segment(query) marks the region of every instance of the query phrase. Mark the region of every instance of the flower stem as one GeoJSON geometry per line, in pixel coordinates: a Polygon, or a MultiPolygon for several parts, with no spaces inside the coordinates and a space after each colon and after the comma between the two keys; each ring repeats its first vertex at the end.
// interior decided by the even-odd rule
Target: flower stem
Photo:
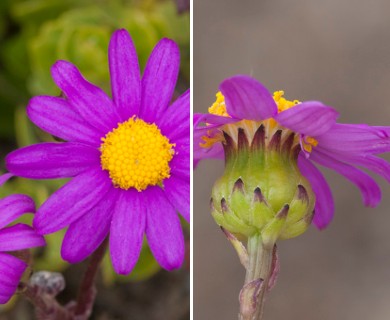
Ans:
{"type": "Polygon", "coordinates": [[[103,259],[107,247],[108,241],[107,237],[103,242],[98,248],[92,255],[90,259],[89,264],[80,287],[77,302],[75,309],[75,315],[76,319],[80,320],[84,319],[88,319],[92,311],[93,304],[96,296],[96,292],[95,281],[100,264],[103,259]]]}
{"type": "Polygon", "coordinates": [[[72,316],[68,309],[67,309],[62,306],[56,301],[55,297],[47,294],[42,294],[37,287],[32,286],[29,284],[20,283],[19,288],[25,297],[31,301],[35,307],[37,319],[42,320],[71,320],[72,316]]]}
{"type": "Polygon", "coordinates": [[[248,255],[248,265],[246,271],[245,283],[240,293],[240,309],[239,320],[261,320],[264,306],[264,300],[268,287],[268,283],[271,275],[271,271],[273,256],[273,246],[266,245],[265,247],[259,234],[248,239],[247,247],[248,255]]]}

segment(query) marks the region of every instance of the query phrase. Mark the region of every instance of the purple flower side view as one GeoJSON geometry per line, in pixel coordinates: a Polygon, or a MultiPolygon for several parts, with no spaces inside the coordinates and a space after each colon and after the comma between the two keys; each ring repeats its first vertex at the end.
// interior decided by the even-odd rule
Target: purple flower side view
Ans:
{"type": "Polygon", "coordinates": [[[190,181],[189,136],[190,92],[185,92],[169,107],[179,73],[180,55],[178,47],[172,40],[162,39],[153,50],[141,79],[136,51],[131,38],[126,30],[117,30],[110,40],[108,55],[111,79],[112,99],[99,88],[86,81],[75,66],[65,61],[57,61],[52,68],[52,77],[66,98],[43,96],[32,97],[27,109],[29,119],[42,129],[66,141],[62,143],[42,143],[19,149],[9,154],[6,159],[7,170],[18,176],[34,179],[53,179],[67,177],[73,178],[56,192],[38,209],[33,224],[40,234],[49,234],[69,226],[63,241],[61,253],[63,258],[74,264],[84,259],[94,251],[109,234],[110,253],[114,268],[118,274],[129,274],[138,260],[145,233],[152,252],[161,266],[168,270],[180,267],[184,256],[184,238],[177,211],[189,222],[190,181]]]}
{"type": "Polygon", "coordinates": [[[364,124],[346,124],[336,123],[338,113],[332,108],[317,101],[295,102],[287,101],[283,98],[283,103],[287,106],[281,108],[281,100],[275,101],[280,98],[284,93],[277,92],[273,95],[258,81],[248,76],[238,75],[223,81],[220,85],[220,90],[224,98],[214,106],[212,114],[194,114],[194,160],[196,165],[201,159],[208,158],[224,159],[222,131],[242,120],[257,121],[271,120],[279,125],[299,134],[301,149],[298,159],[298,165],[301,172],[310,183],[316,196],[315,212],[313,223],[320,229],[325,228],[333,218],[334,210],[334,203],[330,187],[322,174],[312,162],[331,169],[344,176],[359,188],[366,206],[375,207],[381,201],[381,192],[380,188],[373,178],[358,168],[367,169],[380,175],[390,183],[390,164],[382,158],[377,157],[378,154],[390,151],[390,127],[369,126],[364,124]]]}
{"type": "MultiPolygon", "coordinates": [[[[45,241],[43,237],[37,234],[33,228],[27,225],[20,223],[8,226],[25,213],[35,213],[35,202],[28,196],[20,194],[16,194],[0,199],[0,304],[7,303],[15,292],[22,276],[28,264],[9,253],[15,251],[22,250],[45,245],[45,241]]],[[[0,185],[10,178],[11,174],[6,174],[0,177],[0,185]]]]}

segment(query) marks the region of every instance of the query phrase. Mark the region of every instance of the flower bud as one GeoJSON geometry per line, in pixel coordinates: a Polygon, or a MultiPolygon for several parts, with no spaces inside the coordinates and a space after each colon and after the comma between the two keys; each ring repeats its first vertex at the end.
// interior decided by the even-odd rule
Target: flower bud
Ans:
{"type": "Polygon", "coordinates": [[[278,125],[270,120],[259,122],[244,120],[228,127],[228,132],[224,130],[225,170],[223,175],[213,186],[211,202],[212,214],[216,222],[226,230],[240,237],[248,238],[256,234],[261,234],[263,244],[271,246],[279,239],[288,239],[299,235],[306,231],[312,220],[315,201],[315,196],[308,181],[303,177],[297,165],[297,158],[300,150],[299,137],[293,132],[278,125]]]}

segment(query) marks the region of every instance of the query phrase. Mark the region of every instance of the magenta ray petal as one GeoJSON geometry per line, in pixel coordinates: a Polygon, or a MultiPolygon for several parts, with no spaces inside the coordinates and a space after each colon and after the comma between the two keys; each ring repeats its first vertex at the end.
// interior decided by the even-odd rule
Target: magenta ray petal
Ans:
{"type": "Polygon", "coordinates": [[[221,129],[220,131],[221,125],[217,124],[212,124],[214,125],[201,126],[195,127],[194,132],[194,141],[198,142],[197,143],[197,144],[202,143],[204,143],[203,137],[213,137],[218,134],[221,134],[221,129]]]}
{"type": "Polygon", "coordinates": [[[169,165],[171,169],[171,174],[177,175],[183,179],[187,178],[188,180],[190,177],[190,162],[189,145],[188,147],[188,151],[189,152],[185,153],[179,151],[173,158],[170,162],[169,165]]]}
{"type": "Polygon", "coordinates": [[[102,171],[100,167],[95,166],[77,176],[55,192],[50,197],[38,210],[33,221],[33,225],[39,234],[47,234],[55,232],[71,224],[93,208],[100,199],[105,196],[112,184],[106,173],[102,171]]]}
{"type": "Polygon", "coordinates": [[[277,107],[270,92],[260,83],[256,80],[248,76],[241,75],[237,75],[223,81],[220,85],[220,90],[225,97],[226,109],[228,114],[234,118],[253,120],[263,120],[274,116],[277,112],[277,107]]]}
{"type": "Polygon", "coordinates": [[[99,146],[101,142],[102,132],[93,127],[88,124],[88,121],[83,120],[70,104],[64,99],[56,97],[44,96],[38,96],[31,99],[27,107],[27,114],[32,122],[45,131],[64,140],[84,143],[95,146],[99,146]]]}
{"type": "Polygon", "coordinates": [[[149,246],[155,258],[162,267],[167,270],[171,270],[181,267],[184,257],[184,238],[179,218],[174,207],[173,207],[159,187],[150,187],[144,191],[145,198],[148,202],[148,206],[146,208],[146,234],[149,246]]]}
{"type": "Polygon", "coordinates": [[[164,180],[164,191],[167,197],[171,203],[175,208],[184,218],[190,224],[190,185],[189,181],[184,181],[177,176],[173,175],[168,179],[164,180]]]}
{"type": "Polygon", "coordinates": [[[222,146],[219,142],[218,144],[214,144],[211,148],[207,149],[200,147],[196,147],[194,144],[194,167],[198,166],[199,161],[206,158],[211,159],[224,159],[224,151],[222,146]]]}
{"type": "MultiPolygon", "coordinates": [[[[215,125],[201,126],[197,127],[194,123],[193,142],[193,152],[194,166],[196,167],[199,161],[206,158],[224,159],[224,151],[221,143],[215,143],[211,146],[203,147],[202,146],[205,142],[204,137],[213,137],[219,134],[221,134],[219,130],[220,125],[215,125]]],[[[196,120],[199,124],[200,117],[196,120]]],[[[223,116],[219,118],[224,118],[223,116]]]]}
{"type": "Polygon", "coordinates": [[[220,130],[226,124],[237,122],[240,120],[238,119],[210,114],[194,114],[193,119],[194,135],[195,135],[194,139],[202,143],[202,136],[208,136],[217,134],[220,130]]]}
{"type": "MultiPolygon", "coordinates": [[[[384,137],[388,137],[386,138],[390,137],[390,126],[372,126],[364,125],[372,129],[378,131],[376,132],[381,132],[381,135],[384,137]]],[[[357,126],[355,125],[350,125],[353,126],[357,126]]]]}
{"type": "Polygon", "coordinates": [[[194,113],[193,116],[193,128],[196,129],[202,121],[203,118],[205,114],[199,113],[194,113]]]}
{"type": "Polygon", "coordinates": [[[178,46],[174,41],[164,38],[156,45],[149,58],[146,66],[142,80],[142,99],[139,117],[147,122],[152,123],[161,117],[168,106],[173,94],[178,76],[180,60],[180,55],[178,46]]]}
{"type": "Polygon", "coordinates": [[[1,186],[11,178],[14,176],[12,173],[6,173],[2,175],[0,175],[0,186],[1,186]]]}
{"type": "Polygon", "coordinates": [[[357,153],[359,154],[363,152],[376,154],[390,151],[390,139],[389,134],[383,127],[372,127],[367,125],[335,124],[331,128],[326,134],[321,135],[315,138],[318,140],[320,146],[326,149],[349,154],[353,153],[357,153]]]}
{"type": "Polygon", "coordinates": [[[341,161],[349,164],[355,166],[359,166],[369,170],[381,176],[385,179],[390,183],[390,163],[383,159],[369,154],[351,154],[339,152],[332,151],[319,147],[318,146],[318,151],[325,154],[329,154],[334,157],[341,161]]]}
{"type": "Polygon", "coordinates": [[[331,190],[327,182],[320,171],[308,160],[301,154],[298,158],[298,165],[301,172],[305,178],[309,181],[312,188],[316,196],[315,213],[313,219],[313,223],[320,229],[324,229],[330,223],[333,218],[334,212],[334,202],[331,190]]]}
{"type": "Polygon", "coordinates": [[[117,189],[111,188],[107,193],[93,208],[71,224],[65,234],[61,250],[61,255],[63,259],[71,263],[78,263],[86,258],[96,250],[106,237],[108,235],[111,223],[112,209],[117,199],[118,194],[117,189]]]}
{"type": "Polygon", "coordinates": [[[363,198],[363,202],[365,206],[374,207],[378,205],[381,199],[381,191],[378,185],[373,178],[368,175],[362,171],[352,166],[342,162],[331,156],[331,155],[322,153],[315,149],[314,149],[312,153],[310,158],[318,163],[335,171],[342,175],[357,186],[360,190],[363,198]]]}
{"type": "Polygon", "coordinates": [[[55,63],[52,68],[52,76],[58,87],[62,90],[70,104],[74,107],[84,120],[89,122],[94,127],[104,134],[110,131],[117,126],[118,122],[120,122],[120,118],[116,111],[116,109],[111,100],[104,91],[85,80],[77,68],[69,62],[60,60],[55,63]]]}
{"type": "Polygon", "coordinates": [[[42,143],[33,145],[18,149],[7,155],[6,160],[7,169],[14,174],[22,177],[36,179],[48,179],[66,177],[72,177],[82,172],[91,167],[91,165],[99,164],[99,151],[94,148],[76,143],[69,142],[65,143],[42,143]]]}
{"type": "Polygon", "coordinates": [[[173,140],[170,141],[175,144],[174,148],[177,152],[175,153],[182,155],[189,155],[190,153],[190,137],[188,136],[181,136],[183,137],[171,139],[173,140]]]}
{"type": "Polygon", "coordinates": [[[157,120],[158,125],[162,133],[170,139],[185,136],[189,137],[190,133],[190,95],[190,90],[188,90],[178,98],[165,112],[161,118],[161,120],[157,120]]]}
{"type": "Polygon", "coordinates": [[[189,157],[190,153],[190,137],[188,136],[183,136],[179,138],[175,138],[169,141],[174,144],[173,150],[174,148],[175,153],[174,158],[175,156],[184,157],[189,157]]]}
{"type": "Polygon", "coordinates": [[[194,166],[196,167],[199,161],[203,159],[220,159],[220,160],[224,159],[224,151],[222,146],[219,142],[218,144],[214,144],[211,148],[203,148],[199,146],[194,146],[194,166]]]}
{"type": "Polygon", "coordinates": [[[239,119],[231,117],[221,116],[213,114],[201,114],[200,117],[194,118],[194,127],[196,127],[201,123],[214,125],[215,128],[215,125],[221,126],[226,124],[233,123],[240,121],[242,119],[239,119]]]}
{"type": "Polygon", "coordinates": [[[23,224],[17,224],[0,230],[0,251],[13,251],[36,247],[45,245],[45,241],[43,237],[37,234],[33,228],[27,225],[23,224]]]}
{"type": "Polygon", "coordinates": [[[118,200],[114,209],[110,232],[110,250],[111,258],[115,271],[119,274],[125,275],[130,273],[134,267],[139,257],[142,246],[146,219],[145,213],[148,209],[149,201],[154,201],[151,199],[144,199],[142,193],[137,192],[134,188],[127,191],[121,191],[118,200]]]}
{"type": "Polygon", "coordinates": [[[205,158],[209,158],[222,159],[224,158],[224,151],[221,143],[216,143],[210,147],[204,148],[199,144],[203,144],[204,142],[202,138],[204,136],[213,135],[219,132],[215,128],[211,128],[212,126],[208,127],[203,127],[195,129],[193,139],[194,140],[193,144],[193,148],[194,166],[201,160],[205,158]]]}
{"type": "Polygon", "coordinates": [[[380,175],[390,183],[390,164],[385,160],[381,158],[375,156],[369,155],[368,155],[360,157],[352,158],[350,162],[352,164],[360,166],[380,175]]]}
{"type": "Polygon", "coordinates": [[[141,81],[138,57],[133,42],[129,34],[125,29],[122,29],[117,31],[112,35],[109,46],[109,64],[111,79],[111,84],[113,100],[116,106],[122,121],[126,121],[132,116],[138,114],[141,101],[141,81]]]}
{"type": "Polygon", "coordinates": [[[14,194],[4,198],[0,200],[0,229],[6,226],[18,218],[25,213],[31,213],[35,212],[35,204],[33,200],[29,197],[25,195],[19,194],[14,194]]]}
{"type": "Polygon", "coordinates": [[[27,266],[27,264],[13,256],[4,253],[0,253],[0,304],[4,304],[9,301],[9,300],[15,292],[22,276],[27,266]]]}
{"type": "Polygon", "coordinates": [[[332,108],[324,105],[320,102],[314,101],[308,101],[299,104],[291,108],[281,112],[275,116],[275,120],[281,125],[294,131],[305,135],[314,136],[320,135],[330,130],[330,129],[335,123],[338,116],[338,112],[332,108]]]}

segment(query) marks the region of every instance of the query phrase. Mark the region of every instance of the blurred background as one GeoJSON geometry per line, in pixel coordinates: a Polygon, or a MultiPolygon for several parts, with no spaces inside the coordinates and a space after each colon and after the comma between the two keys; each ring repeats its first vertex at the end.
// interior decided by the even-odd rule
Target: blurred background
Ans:
{"type": "MultiPolygon", "coordinates": [[[[214,102],[219,83],[225,78],[237,74],[250,74],[267,86],[270,91],[285,90],[287,99],[319,100],[337,109],[341,113],[340,122],[365,123],[372,125],[390,125],[390,2],[383,0],[364,1],[344,0],[294,0],[235,1],[231,0],[195,0],[194,8],[194,112],[207,112],[207,108],[214,102]]],[[[329,227],[321,232],[312,227],[303,235],[295,239],[278,243],[281,267],[278,282],[267,298],[264,319],[315,320],[342,319],[346,320],[367,319],[379,320],[390,319],[390,188],[383,179],[378,178],[383,192],[383,202],[375,209],[363,207],[359,190],[343,178],[327,170],[323,170],[332,188],[336,206],[335,218],[329,227]]],[[[238,295],[244,280],[244,271],[233,249],[211,217],[209,207],[210,191],[215,180],[223,173],[223,163],[216,160],[201,162],[194,174],[194,301],[195,319],[215,319],[232,320],[238,318],[238,295]]]]}
{"type": "MultiPolygon", "coordinates": [[[[39,130],[28,121],[25,114],[25,107],[30,97],[37,95],[59,95],[60,92],[51,79],[50,68],[55,61],[61,59],[70,61],[75,64],[89,81],[99,86],[110,95],[110,84],[107,59],[107,50],[110,37],[114,30],[125,27],[130,33],[136,46],[142,70],[150,53],[157,42],[164,37],[171,38],[179,44],[181,51],[181,69],[176,91],[177,96],[189,88],[190,38],[189,1],[182,0],[2,0],[0,3],[0,159],[15,148],[43,141],[53,141],[53,137],[39,130]]],[[[139,262],[129,277],[119,277],[113,272],[109,258],[105,258],[99,280],[99,289],[92,319],[156,319],[170,319],[177,320],[189,318],[189,263],[188,259],[182,269],[171,273],[162,271],[145,242],[139,262]]],[[[65,304],[75,298],[82,275],[86,267],[85,263],[70,266],[60,258],[60,246],[64,232],[59,232],[47,237],[47,248],[36,251],[35,270],[61,271],[65,275],[67,287],[58,299],[65,304]]],[[[33,197],[38,205],[66,181],[29,181],[15,178],[0,189],[0,197],[13,193],[24,193],[33,197]]],[[[9,304],[0,307],[0,319],[35,319],[30,304],[16,296],[9,304]]],[[[189,225],[183,222],[188,244],[189,250],[189,225]]],[[[4,172],[4,160],[0,161],[0,171],[4,172]]],[[[25,216],[23,221],[28,223],[31,217],[25,216]]]]}

